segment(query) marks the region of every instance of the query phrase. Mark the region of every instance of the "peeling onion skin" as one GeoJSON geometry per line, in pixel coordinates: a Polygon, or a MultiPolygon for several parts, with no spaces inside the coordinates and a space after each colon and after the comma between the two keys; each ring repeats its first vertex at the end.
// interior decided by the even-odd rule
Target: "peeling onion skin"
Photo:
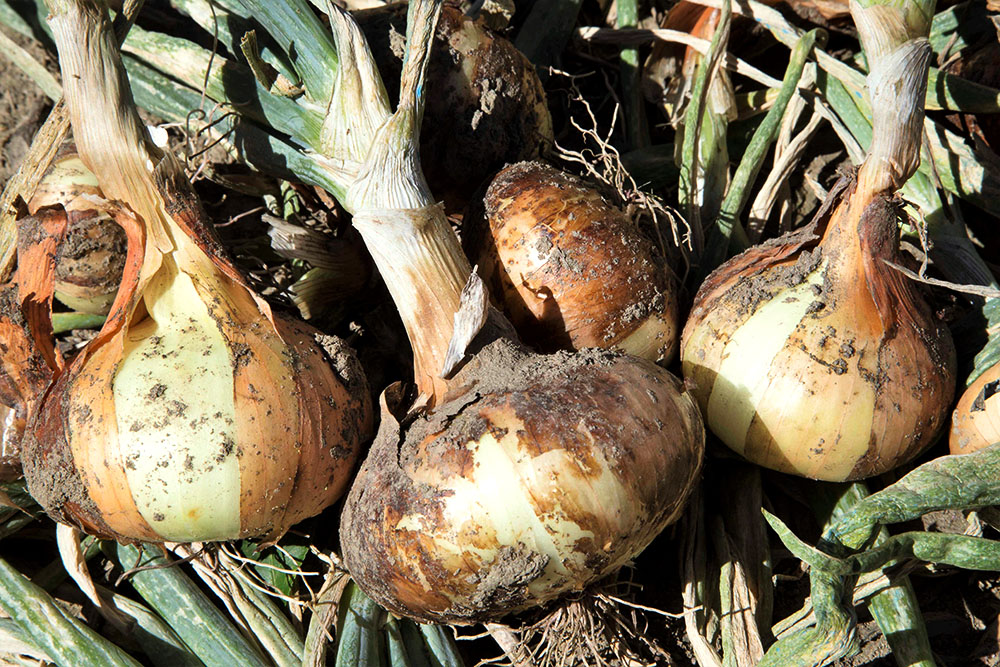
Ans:
{"type": "Polygon", "coordinates": [[[964,392],[958,402],[953,413],[949,441],[950,453],[955,454],[964,454],[976,451],[1000,441],[1000,398],[997,391],[1000,386],[1000,364],[995,364],[980,375],[964,392]]]}
{"type": "Polygon", "coordinates": [[[589,350],[578,354],[532,355],[504,338],[485,347],[459,372],[438,408],[399,423],[384,404],[380,432],[348,496],[341,524],[341,543],[347,569],[369,596],[395,613],[426,622],[465,624],[487,621],[544,604],[568,592],[579,590],[622,567],[678,516],[699,475],[704,449],[704,429],[697,405],[672,374],[651,362],[609,351],[589,350]]]}
{"type": "Polygon", "coordinates": [[[955,351],[948,331],[934,316],[915,285],[882,260],[903,263],[898,242],[899,203],[889,195],[857,196],[852,174],[840,180],[811,226],[750,249],[715,270],[700,288],[680,342],[684,377],[692,383],[708,427],[728,446],[751,461],[774,470],[827,481],[859,480],[880,474],[909,461],[934,442],[946,422],[955,387],[955,351]]]}
{"type": "MultiPolygon", "coordinates": [[[[420,144],[424,174],[435,196],[444,202],[449,213],[462,213],[476,189],[505,164],[538,157],[553,143],[553,129],[544,89],[533,65],[510,41],[465,16],[457,8],[444,6],[439,20],[426,76],[426,88],[435,92],[427,98],[420,144]]],[[[352,13],[367,38],[391,99],[397,98],[402,59],[402,44],[406,23],[406,3],[352,13]]]]}
{"type": "Polygon", "coordinates": [[[109,311],[119,285],[125,260],[125,235],[107,213],[94,209],[94,203],[86,197],[102,198],[95,176],[84,165],[72,143],[66,143],[28,202],[28,213],[34,215],[44,207],[57,207],[65,210],[68,224],[65,241],[60,247],[56,267],[55,295],[62,303],[79,312],[106,315],[109,311]]]}
{"type": "Polygon", "coordinates": [[[598,192],[575,177],[537,161],[509,165],[492,180],[481,203],[475,205],[463,224],[463,247],[525,341],[543,351],[576,350],[590,347],[613,348],[660,363],[670,363],[676,354],[679,335],[677,287],[653,245],[620,210],[606,202],[598,192]]]}

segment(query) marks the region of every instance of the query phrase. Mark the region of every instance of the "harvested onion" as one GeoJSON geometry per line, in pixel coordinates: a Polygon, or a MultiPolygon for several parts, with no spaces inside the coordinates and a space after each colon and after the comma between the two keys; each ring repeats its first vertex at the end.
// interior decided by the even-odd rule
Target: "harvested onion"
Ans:
{"type": "Polygon", "coordinates": [[[934,441],[946,421],[955,383],[955,352],[947,329],[936,319],[916,286],[888,263],[901,263],[898,225],[902,210],[892,194],[917,169],[930,48],[924,36],[897,42],[870,39],[873,32],[891,25],[875,6],[870,16],[857,19],[872,68],[869,83],[875,119],[871,151],[856,175],[842,178],[811,226],[750,249],[718,268],[700,288],[682,337],[681,356],[685,377],[692,380],[709,428],[730,447],[752,461],[777,470],[825,480],[853,480],[878,475],[913,458],[934,441]]]}
{"type": "Polygon", "coordinates": [[[248,287],[223,253],[179,164],[153,144],[135,109],[105,8],[82,1],[61,3],[49,20],[59,51],[65,94],[81,159],[94,174],[105,197],[116,202],[110,212],[127,233],[128,253],[122,284],[102,332],[58,376],[29,427],[23,450],[24,470],[32,494],[54,518],[98,535],[123,540],[166,541],[220,540],[260,535],[276,538],[292,524],[325,508],[345,490],[358,452],[370,429],[371,413],[366,384],[352,353],[343,343],[271,311],[248,287]]]}
{"type": "MultiPolygon", "coordinates": [[[[477,187],[505,164],[537,157],[553,142],[552,124],[543,87],[533,64],[506,39],[465,16],[455,7],[442,8],[427,74],[428,85],[437,93],[427,100],[421,143],[425,174],[432,191],[443,200],[449,211],[461,212],[477,187]]],[[[402,66],[402,36],[405,32],[405,3],[352,13],[365,35],[392,98],[397,92],[393,84],[398,79],[402,66]]]]}
{"type": "Polygon", "coordinates": [[[534,356],[506,337],[509,325],[490,307],[439,205],[434,204],[421,173],[415,141],[421,114],[421,80],[438,3],[418,0],[411,4],[410,41],[399,109],[385,118],[348,198],[358,227],[392,293],[414,349],[414,376],[421,396],[411,408],[397,389],[384,393],[381,428],[347,498],[341,525],[341,543],[347,568],[367,594],[390,610],[420,620],[471,624],[543,604],[567,592],[580,590],[629,562],[677,515],[699,475],[705,436],[698,408],[675,377],[652,362],[609,351],[534,356]]]}
{"type": "Polygon", "coordinates": [[[971,453],[1000,441],[1000,399],[997,395],[1000,391],[1000,364],[995,364],[984,372],[966,388],[953,411],[949,442],[951,454],[960,454],[971,453]]]}
{"type": "Polygon", "coordinates": [[[539,162],[513,164],[499,173],[490,184],[481,205],[477,203],[463,224],[463,245],[522,337],[535,347],[545,351],[594,347],[617,349],[658,362],[669,362],[676,353],[678,334],[676,285],[653,245],[622,212],[607,202],[599,193],[576,178],[539,162]]]}

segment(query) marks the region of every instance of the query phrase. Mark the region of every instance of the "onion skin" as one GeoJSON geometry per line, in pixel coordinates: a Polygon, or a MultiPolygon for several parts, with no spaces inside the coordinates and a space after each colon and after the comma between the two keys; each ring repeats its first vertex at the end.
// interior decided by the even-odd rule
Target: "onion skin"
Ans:
{"type": "Polygon", "coordinates": [[[672,374],[650,362],[608,351],[530,355],[503,338],[483,349],[455,378],[438,409],[400,424],[384,406],[380,432],[349,494],[342,519],[341,540],[346,566],[368,595],[392,611],[422,621],[467,624],[492,620],[548,602],[570,591],[578,591],[614,571],[638,554],[665,526],[675,520],[699,476],[704,444],[704,430],[697,406],[672,374]]]}
{"type": "Polygon", "coordinates": [[[902,262],[898,247],[899,204],[888,194],[857,193],[853,176],[842,179],[811,226],[746,251],[715,270],[699,290],[680,342],[684,377],[691,381],[708,426],[727,446],[761,466],[810,478],[832,481],[857,480],[883,473],[912,459],[933,442],[946,421],[955,386],[955,351],[946,328],[936,320],[914,284],[882,261],[902,262]]]}
{"type": "MultiPolygon", "coordinates": [[[[533,65],[506,39],[493,33],[478,22],[467,18],[456,7],[442,7],[426,76],[428,89],[436,92],[428,97],[420,143],[424,173],[432,191],[444,203],[449,212],[462,213],[475,189],[505,164],[537,157],[553,143],[553,129],[543,86],[533,65]]],[[[398,96],[397,84],[402,64],[401,36],[405,34],[406,3],[351,13],[365,34],[392,99],[398,96]]]]}
{"type": "Polygon", "coordinates": [[[467,255],[479,266],[480,273],[524,340],[544,352],[559,349],[577,350],[589,347],[613,348],[657,362],[669,363],[675,357],[679,335],[676,287],[669,272],[652,244],[621,211],[607,203],[596,190],[574,177],[542,163],[528,162],[505,167],[491,182],[480,205],[475,206],[463,225],[463,244],[467,255]]]}
{"type": "Polygon", "coordinates": [[[998,380],[1000,382],[1000,364],[996,364],[985,371],[971,384],[967,387],[958,402],[953,413],[949,441],[950,453],[955,454],[964,454],[976,451],[1000,441],[1000,401],[997,397],[998,380]]]}

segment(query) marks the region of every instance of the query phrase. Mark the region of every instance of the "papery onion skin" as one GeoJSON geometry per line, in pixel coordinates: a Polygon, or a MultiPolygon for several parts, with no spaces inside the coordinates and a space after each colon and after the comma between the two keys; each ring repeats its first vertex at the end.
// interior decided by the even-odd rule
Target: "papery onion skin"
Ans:
{"type": "MultiPolygon", "coordinates": [[[[476,188],[505,164],[538,157],[553,143],[553,129],[544,89],[533,65],[511,42],[465,16],[455,7],[442,8],[427,73],[427,88],[436,92],[427,99],[420,148],[424,172],[432,191],[444,201],[449,213],[462,213],[476,188]]],[[[402,37],[405,33],[406,4],[401,3],[384,8],[354,12],[353,16],[364,31],[392,100],[398,96],[397,84],[402,62],[402,37]]]]}
{"type": "Polygon", "coordinates": [[[700,288],[680,343],[683,370],[706,417],[706,425],[729,447],[761,466],[810,478],[832,481],[857,480],[883,473],[912,459],[933,442],[945,424],[955,385],[955,351],[946,328],[935,318],[915,286],[883,260],[902,263],[898,248],[898,203],[886,194],[877,195],[865,206],[853,202],[855,180],[844,177],[812,226],[750,249],[718,268],[700,288]]]}
{"type": "Polygon", "coordinates": [[[700,472],[705,433],[698,408],[674,376],[651,362],[603,350],[545,356],[527,354],[503,338],[486,347],[457,375],[439,408],[406,422],[405,429],[384,409],[382,427],[347,499],[341,526],[342,551],[350,573],[371,597],[393,612],[423,621],[466,624],[491,620],[550,601],[570,591],[578,591],[614,571],[638,554],[664,527],[676,519],[700,472]]]}
{"type": "Polygon", "coordinates": [[[579,179],[542,163],[526,162],[505,167],[491,182],[481,203],[473,206],[463,225],[463,247],[525,341],[543,351],[596,347],[617,349],[658,362],[669,363],[676,354],[679,335],[676,286],[669,271],[651,243],[627,217],[579,179]]]}
{"type": "Polygon", "coordinates": [[[973,383],[968,386],[960,398],[953,412],[949,441],[949,446],[951,454],[964,454],[976,451],[1000,441],[1000,399],[997,395],[1000,388],[1000,364],[996,364],[982,373],[973,383]]]}

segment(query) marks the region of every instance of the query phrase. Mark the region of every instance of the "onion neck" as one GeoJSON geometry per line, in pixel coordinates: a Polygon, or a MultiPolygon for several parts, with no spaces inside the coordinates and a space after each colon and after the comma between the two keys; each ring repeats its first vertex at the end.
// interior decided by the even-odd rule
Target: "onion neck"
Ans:
{"type": "Polygon", "coordinates": [[[454,315],[459,307],[462,289],[471,272],[471,268],[462,251],[440,205],[433,204],[417,209],[367,208],[355,214],[354,225],[362,236],[388,288],[406,329],[414,357],[414,378],[420,392],[433,398],[442,394],[447,384],[440,376],[452,334],[454,315]]]}

